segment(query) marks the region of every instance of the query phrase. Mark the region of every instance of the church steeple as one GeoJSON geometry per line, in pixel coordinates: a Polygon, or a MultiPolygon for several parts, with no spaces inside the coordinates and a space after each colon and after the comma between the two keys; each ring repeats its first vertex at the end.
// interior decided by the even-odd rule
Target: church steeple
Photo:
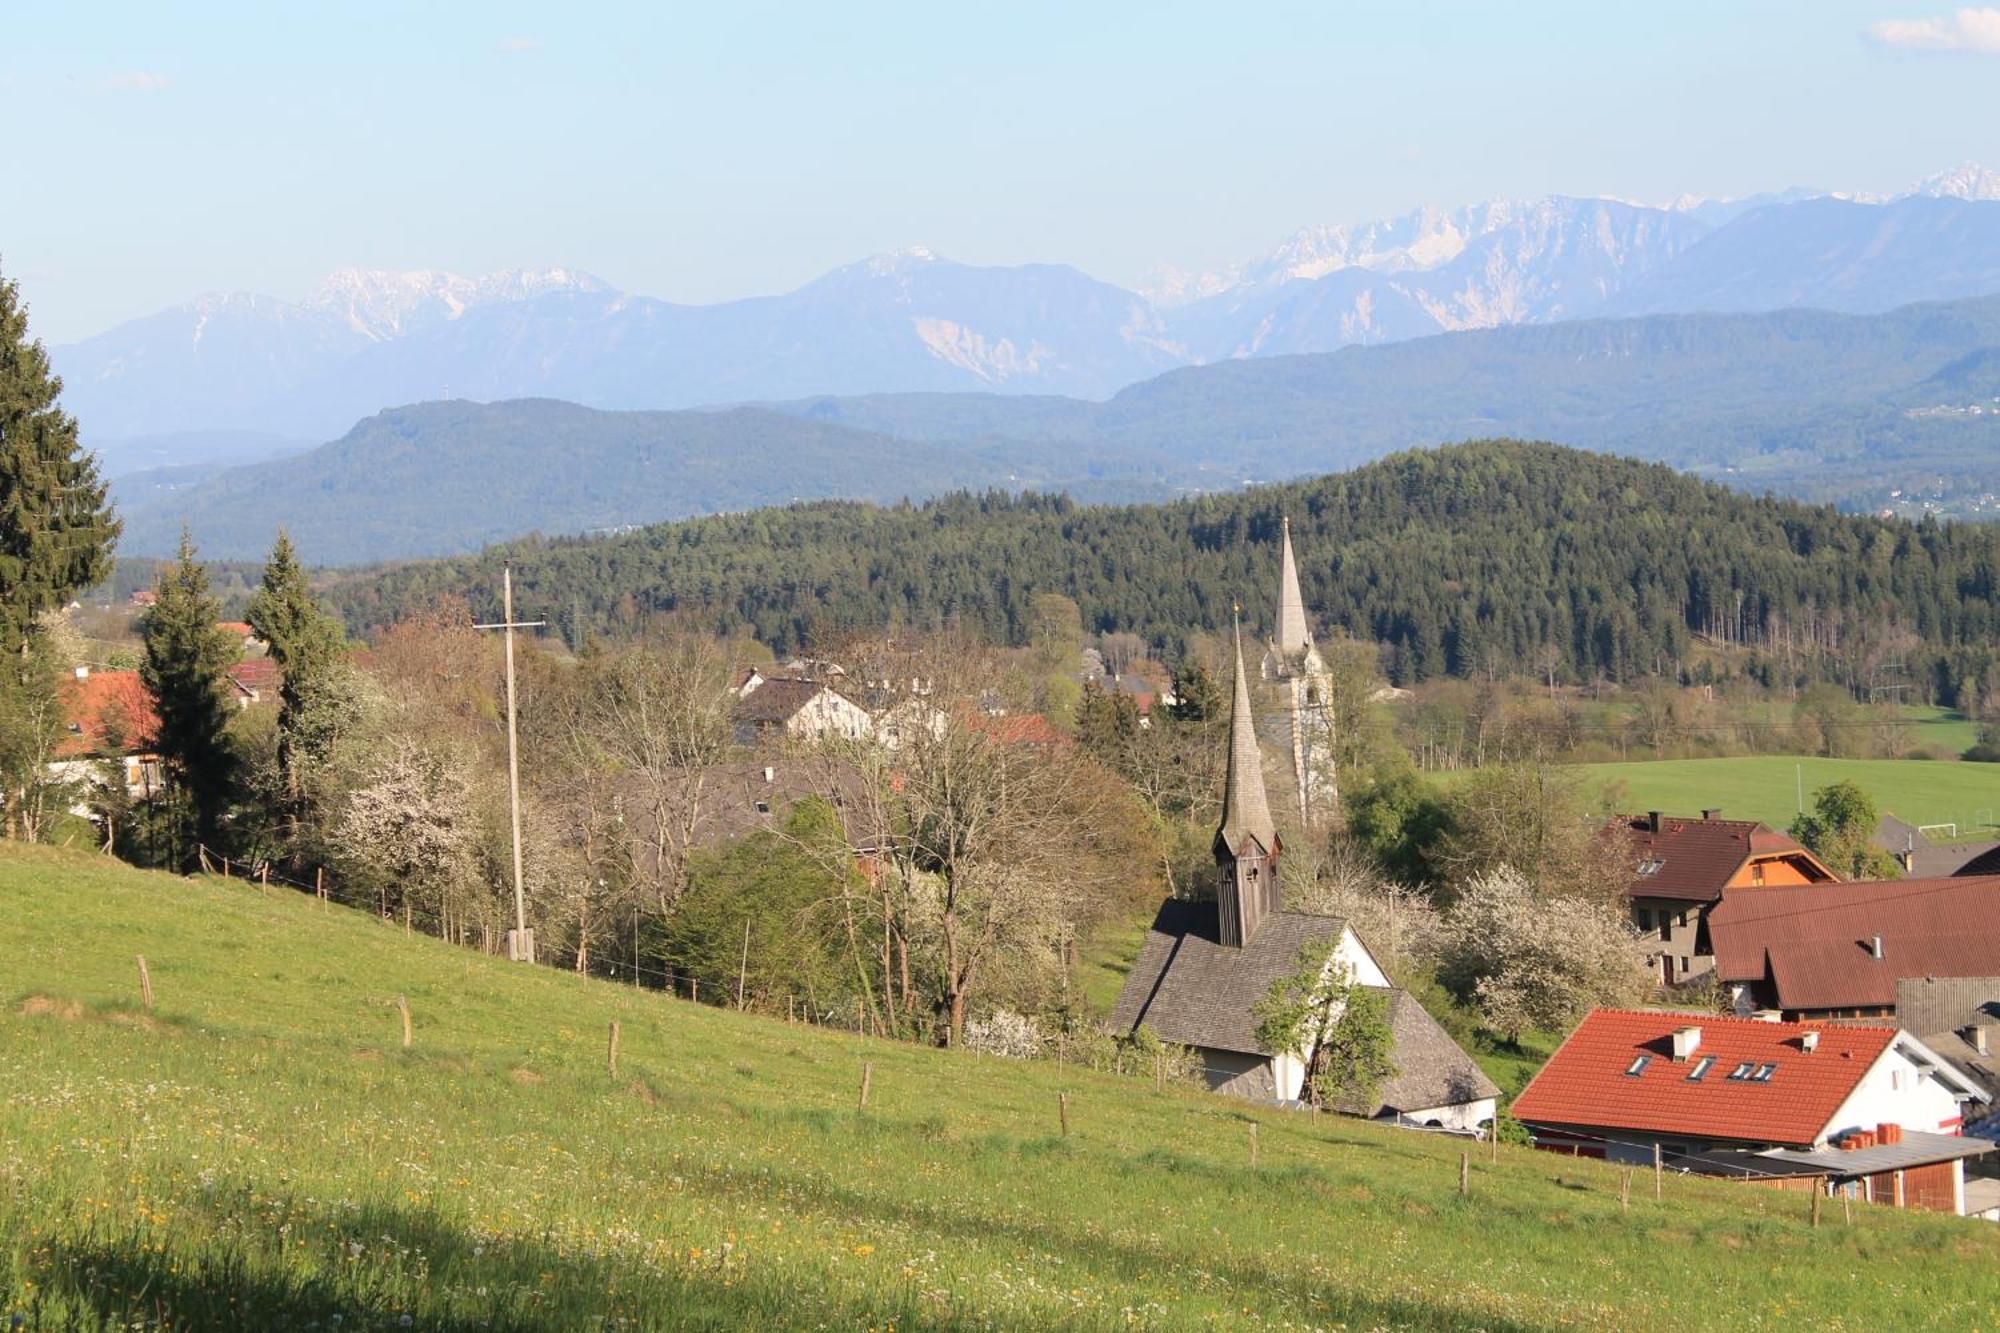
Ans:
{"type": "Polygon", "coordinates": [[[1222,814],[1213,849],[1219,873],[1218,900],[1220,942],[1238,948],[1250,940],[1265,917],[1279,910],[1278,862],[1281,846],[1269,808],[1243,656],[1239,622],[1235,632],[1234,693],[1230,726],[1230,743],[1222,814]]]}
{"type": "Polygon", "coordinates": [[[1313,646],[1306,616],[1290,533],[1289,516],[1281,519],[1281,584],[1274,646],[1282,660],[1289,660],[1311,651],[1313,646]]]}

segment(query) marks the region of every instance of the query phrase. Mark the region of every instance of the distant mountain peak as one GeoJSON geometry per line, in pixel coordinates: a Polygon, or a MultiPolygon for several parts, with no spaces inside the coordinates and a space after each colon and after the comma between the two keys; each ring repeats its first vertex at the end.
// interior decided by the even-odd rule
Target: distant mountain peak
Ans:
{"type": "Polygon", "coordinates": [[[330,273],[304,303],[306,308],[333,314],[354,331],[377,341],[399,337],[426,323],[456,319],[475,306],[528,299],[557,292],[605,292],[613,289],[592,275],[568,268],[507,269],[474,278],[439,270],[372,270],[346,266],[330,273]]]}
{"type": "Polygon", "coordinates": [[[1914,195],[1975,201],[2000,201],[2000,173],[1975,163],[1967,162],[1957,167],[1937,173],[1916,183],[1907,193],[1914,195]]]}

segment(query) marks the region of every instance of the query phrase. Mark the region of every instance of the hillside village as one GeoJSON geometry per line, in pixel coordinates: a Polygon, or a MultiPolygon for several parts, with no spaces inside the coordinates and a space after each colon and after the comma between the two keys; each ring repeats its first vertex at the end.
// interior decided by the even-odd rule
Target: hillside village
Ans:
{"type": "MultiPolygon", "coordinates": [[[[737,1007],[769,1008],[911,1039],[1148,1072],[1149,1062],[1231,1098],[1352,1115],[1448,1136],[1518,1135],[1549,1151],[1999,1221],[2000,842],[1942,842],[1888,815],[1818,853],[1791,834],[1712,808],[1598,816],[1557,873],[1607,875],[1609,883],[1529,889],[1511,846],[1445,910],[1392,884],[1330,892],[1324,854],[1372,815],[1357,750],[1341,731],[1410,697],[1375,678],[1343,679],[1315,641],[1289,525],[1280,524],[1270,632],[1254,652],[1234,630],[1221,681],[1199,672],[1164,678],[1134,642],[970,672],[970,645],[910,639],[851,643],[849,653],[729,667],[716,646],[687,640],[583,687],[617,703],[615,736],[584,742],[576,714],[563,745],[629,747],[630,767],[584,801],[615,813],[623,894],[573,893],[537,838],[572,844],[605,833],[563,828],[544,808],[525,834],[535,921],[518,945],[499,911],[452,899],[447,852],[377,862],[329,844],[309,882],[279,843],[193,847],[191,860],[210,872],[292,883],[462,941],[737,1007]],[[1153,809],[1211,821],[1207,855],[1163,862],[1171,892],[1144,908],[1145,876],[1092,861],[1093,822],[1139,813],[1064,795],[1170,735],[1179,791],[1156,790],[1153,809]],[[840,966],[758,919],[776,904],[730,899],[744,873],[766,877],[813,862],[821,887],[791,901],[808,915],[872,897],[884,919],[867,987],[832,981],[840,966]],[[1098,947],[1149,914],[1108,1001],[1042,1008],[1072,987],[1079,941],[1098,947]],[[1555,1025],[1546,1064],[1507,1088],[1481,1062],[1508,1021],[1555,1025]],[[681,893],[663,934],[619,930],[620,902],[681,893]],[[1060,726],[1016,701],[1068,694],[1074,719],[1060,726]],[[1519,936],[1413,949],[1405,934],[1500,934],[1519,936]],[[1019,673],[1052,668],[1058,691],[1022,696],[1019,673]],[[1053,799],[1000,802],[1010,778],[1053,799]],[[978,818],[1017,824],[983,845],[978,818]],[[1455,993],[1432,978],[1475,968],[1455,993]],[[1085,904],[1110,889],[1126,907],[1085,904]]],[[[161,714],[140,671],[75,667],[61,689],[64,723],[47,768],[103,847],[162,836],[161,714]]],[[[428,691],[459,674],[440,638],[456,638],[466,666],[491,646],[456,624],[407,627],[341,659],[371,689],[428,691]]],[[[280,723],[287,675],[251,621],[216,621],[218,697],[239,729],[280,723]]],[[[390,841],[418,837],[449,775],[394,761],[344,799],[390,841]]],[[[547,756],[541,711],[593,707],[552,702],[555,677],[589,673],[524,645],[534,762],[547,756]]],[[[160,598],[138,594],[132,615],[153,613],[160,598]]]]}

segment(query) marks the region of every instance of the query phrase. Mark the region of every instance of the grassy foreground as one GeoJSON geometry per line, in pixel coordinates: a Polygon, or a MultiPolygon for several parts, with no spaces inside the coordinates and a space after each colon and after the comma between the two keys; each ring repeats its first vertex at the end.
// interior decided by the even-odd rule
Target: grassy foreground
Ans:
{"type": "Polygon", "coordinates": [[[1578,766],[1592,790],[1612,782],[1624,784],[1624,808],[1634,811],[1654,809],[1693,816],[1706,807],[1721,807],[1727,817],[1756,819],[1782,831],[1796,816],[1800,778],[1809,809],[1816,789],[1840,780],[1853,780],[1874,797],[1880,809],[1916,824],[1956,823],[1960,839],[1995,836],[1993,821],[2000,818],[2000,764],[1913,760],[1854,760],[1774,756],[1599,763],[1578,766]]]}
{"type": "Polygon", "coordinates": [[[1460,1143],[1358,1123],[1271,1112],[1065,1069],[893,1046],[481,958],[294,897],[129,871],[84,854],[0,847],[0,1319],[26,1327],[377,1328],[930,1327],[1631,1328],[1663,1310],[1680,1329],[1981,1327],[2000,1306],[2000,1227],[1877,1210],[1810,1230],[1801,1196],[1670,1178],[1662,1206],[1642,1176],[1625,1211],[1614,1171],[1519,1149],[1473,1153],[1470,1197],[1459,1197],[1460,1143]],[[139,1008],[134,953],[149,959],[157,1009],[139,1008]],[[622,1022],[620,1071],[606,1070],[607,1025],[622,1022]],[[414,1046],[402,1050],[398,994],[414,1012],[414,1046]],[[855,1106],[864,1060],[873,1064],[870,1107],[855,1106]],[[1069,1093],[1070,1136],[1058,1130],[1058,1092],[1069,1093]],[[1260,1163],[1247,1160],[1252,1114],[1260,1124],[1260,1163]]]}

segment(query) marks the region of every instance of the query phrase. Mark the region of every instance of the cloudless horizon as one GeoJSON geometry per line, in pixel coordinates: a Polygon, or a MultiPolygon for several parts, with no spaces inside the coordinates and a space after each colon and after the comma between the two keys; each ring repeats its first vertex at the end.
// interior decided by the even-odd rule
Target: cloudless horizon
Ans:
{"type": "Polygon", "coordinates": [[[1679,195],[1739,196],[1792,185],[1885,193],[1969,160],[2000,167],[2000,9],[1830,0],[1769,5],[1256,7],[1019,5],[991,11],[885,6],[404,5],[27,8],[10,13],[0,83],[16,111],[15,164],[0,192],[0,274],[19,280],[41,338],[67,342],[211,290],[245,290],[301,300],[329,270],[571,266],[650,297],[703,303],[788,290],[864,255],[919,244],[969,264],[1065,263],[1128,287],[1163,265],[1205,271],[1261,254],[1296,229],[1502,197],[1605,195],[1659,203],[1679,195]]]}

